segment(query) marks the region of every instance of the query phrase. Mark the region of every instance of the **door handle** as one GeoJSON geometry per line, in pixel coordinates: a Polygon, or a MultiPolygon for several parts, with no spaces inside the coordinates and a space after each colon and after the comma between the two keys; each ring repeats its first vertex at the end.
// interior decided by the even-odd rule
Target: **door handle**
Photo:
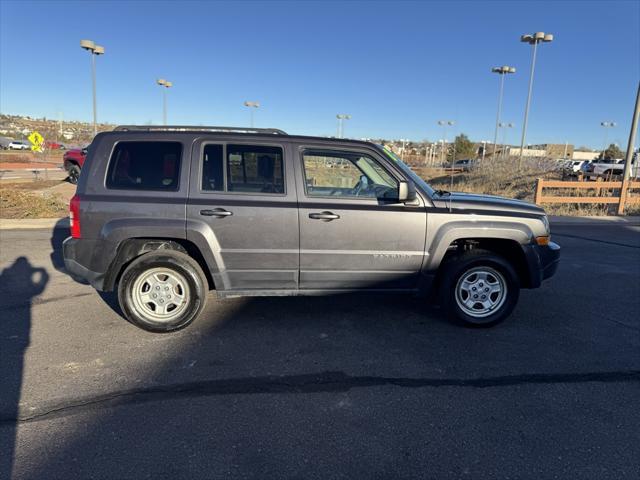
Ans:
{"type": "Polygon", "coordinates": [[[200,210],[200,215],[207,216],[211,216],[224,217],[233,215],[233,213],[224,209],[220,208],[216,208],[218,209],[206,209],[200,210]]]}
{"type": "Polygon", "coordinates": [[[310,219],[318,219],[328,221],[329,221],[341,218],[339,217],[341,216],[328,211],[323,211],[325,212],[317,213],[310,213],[309,216],[310,219]]]}

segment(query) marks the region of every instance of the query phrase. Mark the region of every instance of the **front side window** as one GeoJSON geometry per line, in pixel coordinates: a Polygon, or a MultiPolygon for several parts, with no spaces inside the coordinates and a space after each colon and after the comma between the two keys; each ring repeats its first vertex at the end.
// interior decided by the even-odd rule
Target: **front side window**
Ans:
{"type": "Polygon", "coordinates": [[[153,190],[176,191],[179,187],[180,164],[182,151],[182,144],[178,142],[125,141],[117,143],[111,157],[107,174],[106,187],[112,189],[153,190]]]}
{"type": "Polygon", "coordinates": [[[391,199],[397,197],[398,191],[398,182],[376,161],[366,154],[315,150],[308,150],[303,153],[304,172],[307,195],[323,197],[332,196],[338,197],[391,199]]]}

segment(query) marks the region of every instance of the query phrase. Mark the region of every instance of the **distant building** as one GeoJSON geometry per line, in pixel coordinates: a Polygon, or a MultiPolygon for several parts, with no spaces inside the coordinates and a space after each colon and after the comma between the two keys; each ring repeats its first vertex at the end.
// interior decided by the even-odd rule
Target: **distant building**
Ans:
{"type": "MultiPolygon", "coordinates": [[[[584,151],[578,151],[574,150],[574,145],[566,143],[568,144],[546,144],[530,145],[524,149],[524,156],[546,158],[558,159],[591,160],[596,158],[599,154],[599,152],[584,151]]],[[[509,147],[509,155],[516,156],[520,154],[520,148],[516,147],[509,147]]]]}
{"type": "Polygon", "coordinates": [[[528,149],[540,150],[544,150],[546,152],[546,156],[552,158],[572,158],[574,148],[573,144],[567,144],[548,144],[530,145],[528,149]]]}
{"type": "Polygon", "coordinates": [[[600,154],[600,152],[586,151],[574,151],[573,154],[572,159],[575,160],[593,160],[597,158],[600,154]]]}

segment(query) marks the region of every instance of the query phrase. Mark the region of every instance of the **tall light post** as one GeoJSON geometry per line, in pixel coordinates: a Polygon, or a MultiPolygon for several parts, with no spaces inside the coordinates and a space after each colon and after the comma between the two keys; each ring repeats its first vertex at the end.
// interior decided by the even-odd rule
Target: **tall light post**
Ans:
{"type": "MultiPolygon", "coordinates": [[[[503,129],[502,144],[501,152],[502,156],[506,156],[505,153],[506,142],[507,134],[507,129],[515,127],[513,123],[505,123],[501,122],[498,127],[503,129]]],[[[494,151],[495,153],[495,148],[494,151]]]]}
{"type": "Polygon", "coordinates": [[[554,35],[543,32],[537,32],[533,34],[526,34],[521,36],[521,42],[529,44],[533,46],[533,50],[529,84],[527,100],[525,110],[522,133],[518,166],[520,169],[522,162],[523,154],[526,137],[526,132],[528,120],[528,116],[532,93],[537,47],[538,43],[543,42],[548,43],[553,41],[554,35]]]}
{"type": "Polygon", "coordinates": [[[155,82],[163,88],[163,123],[166,127],[167,123],[167,90],[173,86],[172,82],[161,78],[155,82]]]}
{"type": "Polygon", "coordinates": [[[506,66],[496,67],[492,68],[491,71],[500,75],[498,105],[496,120],[496,124],[495,128],[493,150],[493,156],[495,157],[496,153],[496,149],[498,136],[498,131],[502,107],[505,75],[516,73],[516,69],[513,67],[504,65],[506,66]]]}
{"type": "Polygon", "coordinates": [[[250,109],[250,127],[254,129],[254,112],[260,107],[260,103],[255,101],[246,101],[245,100],[244,105],[250,109]]]}
{"type": "Polygon", "coordinates": [[[443,166],[446,159],[446,153],[444,150],[446,149],[447,139],[447,128],[448,126],[452,126],[456,123],[455,122],[451,120],[440,120],[436,123],[441,126],[443,127],[443,150],[442,161],[441,159],[443,166]]]}
{"type": "Polygon", "coordinates": [[[94,137],[97,133],[97,112],[96,89],[96,79],[95,56],[101,55],[105,53],[105,50],[103,46],[96,45],[93,41],[89,40],[80,40],[80,47],[90,52],[91,56],[92,80],[93,102],[93,117],[94,137]]]}
{"type": "Polygon", "coordinates": [[[602,154],[602,159],[604,159],[605,158],[606,150],[608,147],[607,142],[608,144],[608,134],[609,128],[613,128],[616,127],[617,123],[612,121],[604,121],[600,124],[604,129],[605,134],[604,139],[604,146],[602,154]]]}
{"type": "Polygon", "coordinates": [[[336,117],[338,120],[338,124],[337,137],[342,139],[343,135],[343,121],[351,119],[351,115],[347,114],[337,114],[336,117]]]}

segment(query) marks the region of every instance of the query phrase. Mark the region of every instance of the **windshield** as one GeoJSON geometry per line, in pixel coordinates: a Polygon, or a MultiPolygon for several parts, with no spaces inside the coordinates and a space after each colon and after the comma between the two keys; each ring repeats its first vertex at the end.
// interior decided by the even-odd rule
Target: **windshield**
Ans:
{"type": "Polygon", "coordinates": [[[406,174],[410,177],[413,182],[419,186],[419,188],[429,195],[430,197],[434,195],[435,190],[419,176],[407,165],[393,152],[386,147],[381,145],[378,145],[383,152],[406,174]]]}

